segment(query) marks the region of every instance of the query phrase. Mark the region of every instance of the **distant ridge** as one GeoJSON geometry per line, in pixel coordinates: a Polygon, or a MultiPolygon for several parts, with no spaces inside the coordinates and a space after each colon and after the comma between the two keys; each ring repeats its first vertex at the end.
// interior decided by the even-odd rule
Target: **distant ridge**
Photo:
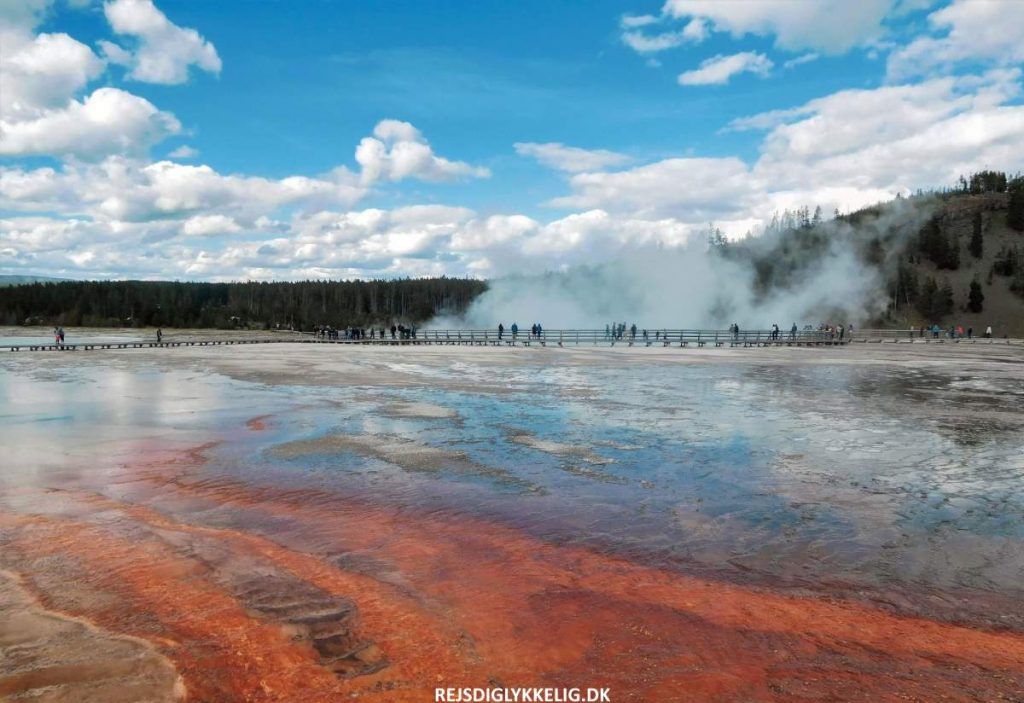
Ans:
{"type": "Polygon", "coordinates": [[[61,278],[40,276],[20,275],[0,275],[0,287],[20,285],[35,283],[58,282],[69,280],[61,278]]]}

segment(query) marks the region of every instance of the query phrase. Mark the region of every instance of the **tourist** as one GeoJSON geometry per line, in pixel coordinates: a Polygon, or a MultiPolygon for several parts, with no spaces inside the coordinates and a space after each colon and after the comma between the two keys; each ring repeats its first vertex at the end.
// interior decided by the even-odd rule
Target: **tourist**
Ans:
{"type": "Polygon", "coordinates": [[[503,336],[504,330],[504,328],[503,323],[499,323],[498,328],[498,339],[501,340],[503,336]]]}
{"type": "Polygon", "coordinates": [[[162,331],[159,327],[156,332],[156,336],[158,344],[162,342],[162,331]]]}
{"type": "Polygon", "coordinates": [[[966,331],[967,337],[969,340],[973,339],[973,327],[969,326],[966,331]]]}
{"type": "Polygon", "coordinates": [[[63,345],[65,341],[65,332],[62,327],[59,330],[58,334],[59,338],[59,345],[63,345]]]}
{"type": "Polygon", "coordinates": [[[60,342],[60,337],[59,328],[55,327],[53,331],[54,339],[54,344],[59,346],[60,342]]]}
{"type": "Polygon", "coordinates": [[[514,323],[511,326],[511,331],[513,336],[513,340],[517,339],[518,330],[518,326],[516,322],[512,322],[514,323]]]}
{"type": "Polygon", "coordinates": [[[985,338],[991,338],[992,336],[992,327],[987,325],[985,333],[985,338]]]}
{"type": "Polygon", "coordinates": [[[793,323],[790,332],[790,336],[791,340],[795,340],[797,335],[798,328],[796,323],[794,321],[793,323]]]}

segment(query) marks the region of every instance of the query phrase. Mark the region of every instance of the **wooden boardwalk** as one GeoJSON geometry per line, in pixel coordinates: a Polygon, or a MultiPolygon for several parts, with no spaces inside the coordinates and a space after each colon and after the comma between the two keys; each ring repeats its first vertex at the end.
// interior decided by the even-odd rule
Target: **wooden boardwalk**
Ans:
{"type": "Polygon", "coordinates": [[[635,337],[627,333],[621,336],[608,335],[602,330],[546,330],[539,336],[521,333],[514,335],[508,332],[500,335],[494,330],[428,330],[419,331],[413,336],[325,339],[308,333],[274,337],[227,339],[195,339],[154,341],[41,343],[0,345],[0,350],[16,352],[62,352],[266,344],[366,345],[379,346],[429,346],[444,345],[510,347],[526,348],[534,346],[545,347],[597,346],[652,347],[729,347],[752,348],[777,347],[832,347],[853,344],[1024,344],[1023,340],[1005,339],[933,337],[930,332],[924,336],[913,330],[862,330],[841,338],[829,333],[815,331],[781,332],[775,336],[768,330],[753,330],[734,334],[726,330],[648,330],[646,337],[639,331],[635,337]]]}

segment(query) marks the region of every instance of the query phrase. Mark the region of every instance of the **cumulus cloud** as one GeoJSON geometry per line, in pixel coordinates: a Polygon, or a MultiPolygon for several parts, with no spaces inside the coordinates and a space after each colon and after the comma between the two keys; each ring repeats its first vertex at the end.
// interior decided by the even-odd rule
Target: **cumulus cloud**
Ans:
{"type": "Polygon", "coordinates": [[[890,79],[899,80],[909,77],[928,74],[937,70],[948,71],[960,62],[977,61],[1002,65],[1024,64],[1024,9],[1018,3],[1007,0],[955,0],[951,4],[932,13],[928,17],[929,24],[937,36],[924,36],[893,52],[888,59],[888,71],[890,79]]]}
{"type": "Polygon", "coordinates": [[[49,168],[26,170],[12,168],[0,169],[0,207],[12,210],[47,210],[63,215],[86,214],[100,221],[140,222],[150,220],[180,220],[195,215],[222,214],[252,222],[284,206],[299,205],[310,207],[329,205],[351,205],[366,193],[356,176],[342,167],[317,178],[295,176],[279,179],[221,174],[206,165],[186,165],[168,161],[154,163],[122,157],[109,157],[100,163],[68,163],[60,170],[49,168]]]}
{"type": "Polygon", "coordinates": [[[104,87],[82,97],[78,97],[104,70],[105,62],[84,44],[64,33],[33,34],[33,29],[49,2],[38,2],[15,14],[6,5],[2,15],[10,21],[0,27],[0,41],[4,55],[0,65],[0,154],[8,156],[55,156],[63,158],[99,159],[109,154],[141,154],[163,139],[180,131],[180,123],[172,114],[158,109],[145,99],[114,87],[104,87]]]}
{"type": "Polygon", "coordinates": [[[691,224],[713,220],[731,234],[741,234],[767,220],[775,210],[820,205],[828,213],[834,208],[847,211],[923,187],[951,184],[960,175],[997,165],[1011,171],[1024,168],[1024,107],[1013,103],[1021,92],[1020,70],[999,70],[980,76],[938,78],[918,84],[843,91],[789,109],[770,112],[736,120],[731,128],[765,130],[759,157],[752,165],[736,158],[668,159],[626,170],[578,173],[569,179],[570,194],[548,201],[554,207],[597,209],[636,220],[670,219],[691,224]]]}
{"type": "Polygon", "coordinates": [[[0,120],[0,129],[4,137],[0,141],[0,154],[12,156],[52,155],[85,159],[95,159],[111,153],[143,153],[152,145],[180,131],[181,125],[173,115],[159,110],[147,100],[116,88],[99,88],[83,101],[71,100],[61,108],[41,110],[33,117],[16,121],[0,120]]]}
{"type": "Polygon", "coordinates": [[[716,0],[667,0],[662,12],[673,18],[694,18],[706,21],[717,31],[728,32],[736,37],[750,34],[775,37],[775,43],[781,49],[796,51],[808,49],[833,54],[841,53],[881,35],[882,22],[897,4],[891,0],[818,0],[811,2],[788,0],[731,0],[727,3],[716,0]]]}
{"type": "Polygon", "coordinates": [[[691,222],[703,222],[724,217],[743,210],[751,192],[747,165],[739,158],[671,158],[624,171],[583,173],[572,176],[569,181],[573,194],[550,200],[549,205],[564,208],[605,209],[630,215],[635,218],[652,218],[679,217],[691,222]]]}
{"type": "Polygon", "coordinates": [[[468,177],[485,178],[490,176],[489,169],[476,167],[461,161],[452,161],[436,155],[427,141],[412,124],[398,120],[386,119],[377,124],[371,137],[364,137],[356,148],[355,157],[361,167],[362,181],[368,183],[384,180],[395,182],[410,178],[428,181],[445,181],[468,177]]]}
{"type": "Polygon", "coordinates": [[[733,55],[719,55],[705,60],[701,63],[699,68],[682,73],[678,77],[679,84],[688,86],[701,85],[720,85],[728,83],[731,78],[740,73],[749,72],[763,77],[769,74],[775,64],[763,54],[752,52],[741,52],[733,55]]]}
{"type": "MultiPolygon", "coordinates": [[[[357,173],[341,167],[320,175],[273,178],[223,173],[201,163],[176,163],[199,155],[187,145],[170,151],[167,160],[152,162],[145,152],[162,139],[182,132],[176,118],[139,97],[110,86],[89,92],[89,84],[103,73],[104,60],[68,35],[31,33],[44,2],[38,2],[18,22],[4,28],[2,153],[15,156],[58,155],[67,159],[61,166],[0,166],[0,270],[91,276],[189,277],[215,279],[464,274],[491,276],[629,259],[639,250],[656,252],[641,263],[665,268],[666,281],[679,273],[660,252],[685,246],[713,222],[733,237],[758,228],[777,210],[806,206],[850,210],[916,187],[952,183],[958,175],[985,167],[1024,169],[1024,107],[1020,106],[1021,72],[1007,65],[983,75],[935,78],[912,84],[842,91],[795,106],[736,119],[726,129],[763,131],[756,159],[680,157],[633,165],[625,154],[556,143],[519,142],[515,150],[567,175],[564,194],[546,203],[565,210],[546,217],[435,204],[387,208],[356,206],[373,189],[410,178],[432,182],[489,176],[488,169],[437,155],[423,134],[408,122],[383,119],[356,149],[357,173]]],[[[775,36],[779,47],[807,52],[785,62],[788,67],[871,40],[877,29],[877,3],[844,3],[837,18],[822,15],[829,3],[779,3],[777,17],[766,17],[765,2],[706,3],[669,0],[664,16],[623,17],[622,31],[637,33],[636,50],[651,53],[661,45],[699,41],[708,30],[775,36]],[[818,19],[824,23],[815,37],[795,39],[803,31],[818,19]],[[670,21],[676,29],[658,34],[657,27],[670,21]]],[[[128,43],[103,45],[106,60],[127,64],[134,79],[183,82],[193,67],[214,71],[214,48],[196,33],[175,27],[149,2],[108,1],[128,43]],[[191,38],[164,65],[142,60],[168,30],[167,25],[191,38]]],[[[958,1],[931,15],[932,41],[942,43],[941,65],[988,58],[964,55],[960,37],[983,12],[958,1]]],[[[751,52],[707,60],[681,83],[724,83],[742,70],[765,75],[773,66],[765,55],[751,52]]],[[[1002,50],[989,53],[996,64],[1014,61],[1013,18],[990,30],[1002,50]]]]}
{"type": "Polygon", "coordinates": [[[0,41],[3,45],[3,59],[0,63],[0,80],[3,88],[0,92],[0,116],[8,123],[37,117],[44,111],[61,107],[103,71],[103,62],[86,46],[66,34],[41,34],[36,36],[9,29],[0,31],[0,41]]]}
{"type": "Polygon", "coordinates": [[[216,74],[220,72],[222,65],[214,45],[202,37],[196,30],[175,25],[149,0],[110,0],[104,4],[104,14],[115,33],[133,38],[134,47],[126,48],[107,41],[101,42],[101,47],[109,61],[129,68],[129,78],[144,82],[162,84],[179,84],[187,82],[191,66],[216,74]]]}
{"type": "Polygon", "coordinates": [[[233,218],[223,215],[198,215],[185,220],[181,230],[184,236],[206,236],[236,233],[242,229],[233,218]]]}
{"type": "Polygon", "coordinates": [[[631,159],[627,155],[603,149],[591,150],[568,146],[555,142],[553,143],[517,143],[513,146],[518,154],[534,158],[542,164],[557,170],[573,173],[600,170],[625,163],[631,159]]]}
{"type": "Polygon", "coordinates": [[[992,72],[983,77],[939,78],[913,85],[883,87],[870,90],[849,90],[811,101],[776,126],[766,136],[754,172],[780,187],[805,188],[807,183],[881,189],[890,193],[952,183],[959,175],[995,165],[1012,171],[1021,167],[1024,147],[1024,106],[1007,104],[1020,94],[1020,70],[992,72]]]}

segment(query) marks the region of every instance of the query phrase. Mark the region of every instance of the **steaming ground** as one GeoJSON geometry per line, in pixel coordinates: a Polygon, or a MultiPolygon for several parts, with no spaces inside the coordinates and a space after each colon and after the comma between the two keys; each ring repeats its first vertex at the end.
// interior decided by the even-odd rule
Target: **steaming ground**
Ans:
{"type": "Polygon", "coordinates": [[[1019,479],[1024,468],[1024,347],[1003,344],[914,344],[833,348],[381,347],[298,345],[155,349],[0,357],[0,393],[8,400],[0,433],[7,468],[0,476],[0,580],[21,588],[0,605],[0,633],[31,623],[33,656],[0,657],[0,692],[28,698],[50,692],[70,700],[124,700],[147,678],[151,700],[185,695],[198,700],[424,700],[436,685],[534,685],[554,681],[612,685],[616,701],[677,700],[683,695],[760,700],[886,697],[1012,699],[1024,684],[1024,496],[1019,479]],[[38,628],[49,623],[99,645],[73,653],[78,675],[55,679],[48,667],[72,656],[38,628]],[[109,654],[119,648],[134,656],[133,679],[109,654]]]}

